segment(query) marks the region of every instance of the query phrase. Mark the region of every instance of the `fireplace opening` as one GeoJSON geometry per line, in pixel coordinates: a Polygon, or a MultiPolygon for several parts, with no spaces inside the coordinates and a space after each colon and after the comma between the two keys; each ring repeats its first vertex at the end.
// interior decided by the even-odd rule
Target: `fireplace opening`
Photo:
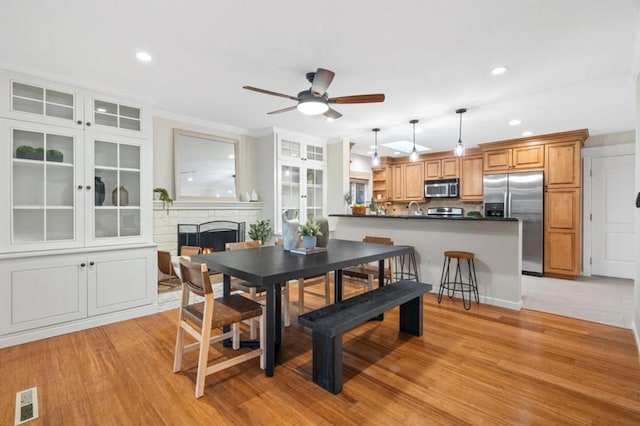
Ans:
{"type": "Polygon", "coordinates": [[[220,251],[224,251],[226,242],[240,242],[245,241],[245,222],[221,221],[213,221],[200,224],[178,224],[177,253],[181,253],[182,246],[197,246],[201,248],[202,253],[208,253],[220,251]]]}

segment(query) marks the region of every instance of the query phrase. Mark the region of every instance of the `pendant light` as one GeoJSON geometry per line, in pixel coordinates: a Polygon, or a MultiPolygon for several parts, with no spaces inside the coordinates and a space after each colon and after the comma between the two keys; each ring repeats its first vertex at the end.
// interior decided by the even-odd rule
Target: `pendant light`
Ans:
{"type": "Polygon", "coordinates": [[[379,166],[380,162],[380,160],[378,156],[377,147],[377,135],[380,130],[379,128],[373,128],[372,131],[374,132],[375,138],[375,148],[374,155],[372,161],[372,166],[375,167],[379,166]]]}
{"type": "Polygon", "coordinates": [[[415,135],[415,126],[418,122],[420,120],[414,119],[409,122],[413,125],[413,148],[412,153],[411,153],[409,158],[411,162],[416,162],[418,159],[418,154],[416,150],[415,135]]]}
{"type": "Polygon", "coordinates": [[[462,157],[464,154],[465,148],[461,139],[462,118],[462,114],[466,112],[468,110],[464,108],[456,109],[456,113],[460,115],[459,128],[459,139],[454,149],[454,154],[458,157],[462,157]]]}

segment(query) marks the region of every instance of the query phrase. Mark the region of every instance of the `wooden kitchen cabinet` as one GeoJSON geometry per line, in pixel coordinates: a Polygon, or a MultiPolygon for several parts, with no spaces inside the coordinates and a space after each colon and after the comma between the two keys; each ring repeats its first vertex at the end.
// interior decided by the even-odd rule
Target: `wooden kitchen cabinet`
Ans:
{"type": "Polygon", "coordinates": [[[372,169],[372,189],[373,197],[376,202],[389,200],[390,190],[389,192],[390,187],[389,178],[390,177],[389,168],[387,165],[382,165],[372,169]]]}
{"type": "Polygon", "coordinates": [[[551,144],[545,145],[547,161],[545,167],[545,185],[549,188],[559,188],[580,187],[581,183],[581,141],[577,140],[572,142],[551,144]]]}
{"type": "Polygon", "coordinates": [[[545,164],[544,158],[545,152],[544,145],[536,145],[532,146],[526,146],[487,151],[484,154],[484,173],[505,172],[519,170],[527,170],[544,168],[545,164]]]}
{"type": "Polygon", "coordinates": [[[397,201],[413,201],[411,200],[422,201],[424,198],[424,162],[416,162],[396,165],[391,167],[392,173],[392,200],[397,201]]]}
{"type": "Polygon", "coordinates": [[[461,159],[460,164],[460,199],[467,201],[483,201],[483,155],[478,155],[476,156],[466,156],[461,159]]]}
{"type": "Polygon", "coordinates": [[[580,234],[581,230],[580,197],[580,188],[567,188],[565,189],[547,189],[545,193],[545,214],[544,271],[545,275],[558,275],[575,278],[580,272],[580,234]]]}
{"type": "Polygon", "coordinates": [[[424,180],[438,179],[455,178],[459,177],[459,160],[456,156],[451,158],[437,159],[425,161],[424,170],[424,180]]]}

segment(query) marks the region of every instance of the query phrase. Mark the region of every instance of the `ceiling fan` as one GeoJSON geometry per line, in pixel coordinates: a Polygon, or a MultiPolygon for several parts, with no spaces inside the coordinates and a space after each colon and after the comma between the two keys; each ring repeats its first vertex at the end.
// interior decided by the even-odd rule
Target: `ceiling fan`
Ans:
{"type": "Polygon", "coordinates": [[[384,94],[371,94],[344,96],[329,98],[326,90],[333,80],[335,73],[329,70],[322,68],[318,68],[316,72],[310,72],[306,74],[306,78],[312,86],[307,90],[302,91],[298,93],[297,97],[254,87],[250,86],[243,86],[244,89],[251,90],[257,92],[287,98],[299,103],[296,105],[270,112],[267,114],[277,114],[297,109],[304,114],[313,115],[317,115],[322,114],[329,119],[335,119],[339,118],[343,115],[328,105],[333,104],[346,104],[367,103],[382,102],[386,99],[384,94]]]}

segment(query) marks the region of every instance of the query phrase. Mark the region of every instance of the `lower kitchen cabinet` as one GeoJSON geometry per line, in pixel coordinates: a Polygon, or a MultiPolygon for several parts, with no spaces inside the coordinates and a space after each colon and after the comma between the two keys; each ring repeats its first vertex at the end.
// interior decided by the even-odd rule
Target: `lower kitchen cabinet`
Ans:
{"type": "Polygon", "coordinates": [[[567,278],[575,278],[580,272],[580,233],[581,229],[580,216],[580,188],[568,188],[566,189],[548,189],[545,194],[545,212],[544,275],[560,275],[567,278]]]}
{"type": "Polygon", "coordinates": [[[157,267],[156,246],[108,250],[52,255],[31,253],[26,257],[11,257],[0,259],[0,347],[21,343],[154,312],[157,308],[157,267]]]}

